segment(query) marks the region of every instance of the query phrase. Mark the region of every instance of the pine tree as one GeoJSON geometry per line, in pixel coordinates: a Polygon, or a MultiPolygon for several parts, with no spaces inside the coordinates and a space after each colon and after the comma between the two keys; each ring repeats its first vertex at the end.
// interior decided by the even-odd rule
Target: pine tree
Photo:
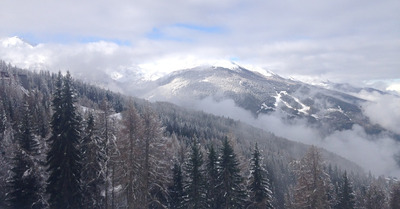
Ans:
{"type": "Polygon", "coordinates": [[[185,201],[185,208],[194,209],[198,209],[207,208],[206,193],[205,183],[204,178],[204,172],[202,167],[203,165],[203,157],[196,139],[195,138],[191,148],[191,152],[185,167],[185,170],[187,174],[187,180],[185,183],[185,194],[186,192],[185,201]]]}
{"type": "Polygon", "coordinates": [[[89,113],[85,130],[85,135],[82,140],[81,150],[82,156],[82,161],[84,165],[82,169],[82,175],[83,201],[83,206],[88,209],[93,208],[100,208],[103,203],[103,199],[101,195],[101,191],[103,187],[104,183],[101,173],[101,164],[102,158],[101,151],[99,145],[99,139],[96,133],[93,114],[89,113]]]}
{"type": "Polygon", "coordinates": [[[20,124],[19,129],[18,137],[18,141],[22,149],[29,153],[31,155],[37,155],[39,147],[38,149],[39,144],[38,143],[34,138],[32,128],[32,113],[31,115],[29,104],[26,103],[22,108],[23,108],[22,113],[23,118],[20,124]]]}
{"type": "Polygon", "coordinates": [[[338,203],[335,208],[340,209],[351,209],[355,208],[355,197],[351,184],[348,179],[346,171],[343,175],[342,185],[341,185],[339,189],[340,189],[338,196],[338,203]]]}
{"type": "Polygon", "coordinates": [[[183,205],[183,200],[185,193],[184,194],[183,181],[182,167],[176,162],[172,170],[173,174],[173,180],[172,184],[169,189],[170,200],[169,205],[171,209],[180,209],[184,208],[183,205]]]}
{"type": "Polygon", "coordinates": [[[35,166],[33,161],[30,157],[23,149],[17,148],[15,155],[13,158],[14,164],[13,168],[11,170],[13,174],[10,181],[8,182],[10,186],[10,191],[7,195],[8,200],[11,208],[20,209],[27,209],[32,208],[35,204],[39,204],[40,200],[40,197],[38,193],[40,186],[37,176],[35,166]]]}
{"type": "Polygon", "coordinates": [[[218,157],[213,145],[212,144],[209,150],[207,161],[206,164],[207,193],[207,197],[209,208],[213,209],[217,209],[218,207],[218,193],[217,189],[218,179],[218,157]]]}
{"type": "Polygon", "coordinates": [[[81,172],[81,155],[79,147],[80,140],[80,118],[74,105],[76,99],[74,93],[72,86],[72,79],[68,71],[68,73],[63,80],[60,72],[56,83],[56,89],[53,100],[53,108],[54,112],[51,123],[52,130],[52,134],[49,139],[50,149],[47,155],[47,161],[49,176],[47,180],[47,186],[46,190],[50,197],[49,200],[50,208],[55,208],[59,209],[68,208],[81,208],[82,204],[82,197],[81,180],[80,176],[81,172]]]}
{"type": "Polygon", "coordinates": [[[261,166],[261,156],[256,143],[252,157],[251,162],[251,173],[249,189],[250,197],[250,208],[259,209],[263,208],[267,208],[271,209],[275,207],[272,206],[272,192],[270,188],[270,185],[268,181],[265,177],[266,172],[261,166]]]}
{"type": "Polygon", "coordinates": [[[13,158],[13,167],[11,168],[12,174],[9,184],[10,191],[7,196],[11,208],[19,209],[42,208],[43,206],[41,196],[41,181],[36,158],[38,154],[38,144],[32,133],[31,126],[31,115],[29,111],[29,106],[26,104],[22,112],[23,118],[19,126],[19,130],[17,136],[17,143],[15,152],[13,158]]]}
{"type": "Polygon", "coordinates": [[[220,202],[218,208],[231,209],[235,209],[244,208],[246,201],[245,202],[246,196],[245,192],[243,188],[243,178],[240,173],[239,163],[232,147],[229,143],[227,137],[225,137],[221,151],[221,156],[219,160],[219,165],[218,184],[217,188],[220,195],[219,198],[220,202]]]}

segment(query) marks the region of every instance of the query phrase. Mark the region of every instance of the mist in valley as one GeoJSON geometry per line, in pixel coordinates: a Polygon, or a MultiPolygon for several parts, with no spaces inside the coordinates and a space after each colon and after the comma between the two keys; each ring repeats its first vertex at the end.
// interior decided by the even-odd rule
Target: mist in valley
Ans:
{"type": "MultiPolygon", "coordinates": [[[[400,155],[400,149],[399,142],[385,133],[372,135],[367,133],[364,128],[358,125],[353,125],[352,129],[348,130],[335,131],[326,135],[322,134],[318,128],[308,125],[306,120],[298,119],[293,119],[288,121],[281,119],[286,117],[283,112],[275,111],[273,113],[260,115],[256,118],[249,112],[235,105],[234,100],[225,100],[217,102],[210,96],[199,101],[177,100],[171,102],[198,110],[217,115],[227,117],[244,122],[256,127],[271,132],[276,135],[282,137],[295,141],[324,148],[360,165],[365,169],[365,172],[370,172],[374,175],[380,175],[400,177],[400,169],[399,165],[396,161],[400,155]]],[[[399,130],[394,126],[400,122],[400,107],[387,108],[384,102],[390,100],[391,104],[395,104],[400,105],[400,99],[392,95],[381,95],[373,92],[369,97],[373,97],[373,101],[363,103],[362,108],[364,114],[368,116],[372,122],[377,124],[399,135],[399,130]]],[[[363,92],[363,99],[368,96],[366,92],[363,92]]]]}

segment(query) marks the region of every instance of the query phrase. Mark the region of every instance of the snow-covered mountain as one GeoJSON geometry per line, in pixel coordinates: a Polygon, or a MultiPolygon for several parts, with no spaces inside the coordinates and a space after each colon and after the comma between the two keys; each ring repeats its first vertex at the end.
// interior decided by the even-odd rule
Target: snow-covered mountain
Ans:
{"type": "Polygon", "coordinates": [[[1,42],[2,47],[9,48],[33,48],[33,46],[24,40],[16,36],[12,36],[14,37],[4,38],[0,39],[0,44],[1,42]]]}
{"type": "MultiPolygon", "coordinates": [[[[296,119],[307,121],[308,125],[318,129],[323,136],[333,132],[352,129],[353,125],[358,125],[364,128],[368,134],[379,134],[387,131],[383,128],[370,122],[369,118],[364,115],[361,106],[366,100],[357,97],[355,92],[363,90],[348,85],[330,84],[325,87],[312,85],[291,79],[287,79],[270,72],[262,73],[253,71],[233,63],[229,66],[214,66],[206,65],[174,72],[154,81],[143,82],[138,86],[130,85],[129,93],[149,99],[173,102],[182,105],[192,105],[197,101],[211,98],[214,102],[220,102],[226,100],[233,100],[236,106],[250,112],[256,118],[263,115],[279,113],[282,119],[288,122],[296,119]],[[344,93],[347,89],[350,93],[344,93]]],[[[121,85],[128,85],[124,81],[121,85]]],[[[375,91],[373,88],[368,91],[375,91]]]]}

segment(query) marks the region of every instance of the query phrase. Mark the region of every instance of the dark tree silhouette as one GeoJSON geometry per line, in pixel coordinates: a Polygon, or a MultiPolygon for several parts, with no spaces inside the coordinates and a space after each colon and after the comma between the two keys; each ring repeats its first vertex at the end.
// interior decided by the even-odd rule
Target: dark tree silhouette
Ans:
{"type": "Polygon", "coordinates": [[[81,154],[79,149],[80,137],[80,119],[75,106],[76,98],[72,86],[72,78],[68,72],[63,80],[61,73],[59,73],[56,84],[56,88],[53,100],[53,108],[54,112],[51,123],[52,133],[48,141],[50,145],[50,149],[47,156],[47,161],[49,176],[46,191],[50,196],[49,200],[50,208],[58,209],[69,208],[81,208],[82,206],[81,171],[81,154]]]}

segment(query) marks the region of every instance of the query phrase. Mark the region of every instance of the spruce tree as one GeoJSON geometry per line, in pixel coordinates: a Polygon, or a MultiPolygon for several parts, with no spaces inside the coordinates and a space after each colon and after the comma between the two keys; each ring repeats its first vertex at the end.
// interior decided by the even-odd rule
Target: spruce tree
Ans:
{"type": "Polygon", "coordinates": [[[89,113],[85,130],[85,135],[82,140],[81,150],[82,156],[82,161],[85,165],[82,169],[82,177],[83,199],[83,203],[84,207],[88,209],[93,208],[100,208],[103,203],[103,199],[101,195],[101,191],[104,184],[104,180],[102,177],[101,164],[102,158],[101,151],[99,147],[99,138],[96,134],[95,126],[94,121],[94,117],[92,113],[89,113]]]}
{"type": "Polygon", "coordinates": [[[40,191],[41,191],[41,181],[38,169],[36,158],[38,154],[38,144],[35,140],[31,128],[31,115],[29,111],[29,106],[26,104],[22,112],[23,118],[19,126],[19,129],[17,135],[17,143],[13,158],[13,166],[11,169],[12,176],[8,183],[9,185],[10,191],[7,196],[10,208],[20,209],[41,208],[43,207],[40,191]]]}
{"type": "Polygon", "coordinates": [[[246,201],[246,196],[245,192],[243,188],[243,178],[240,173],[239,163],[232,147],[229,143],[227,137],[225,137],[221,151],[221,156],[219,160],[219,165],[218,184],[217,188],[220,195],[219,198],[220,202],[218,208],[231,209],[239,209],[244,208],[246,201]]]}
{"type": "Polygon", "coordinates": [[[169,207],[172,209],[182,209],[183,207],[183,200],[185,193],[184,194],[182,168],[176,161],[172,170],[173,174],[173,180],[172,184],[169,189],[170,200],[169,207]]]}
{"type": "Polygon", "coordinates": [[[8,200],[11,208],[20,209],[30,209],[34,205],[39,204],[40,198],[38,192],[40,188],[40,183],[38,180],[36,171],[35,166],[33,161],[28,154],[24,150],[19,147],[16,151],[15,155],[13,158],[14,165],[11,170],[12,174],[11,180],[9,182],[10,191],[7,195],[8,200]]]}
{"type": "Polygon", "coordinates": [[[50,146],[50,149],[47,154],[47,161],[49,176],[47,180],[47,186],[46,191],[49,195],[49,200],[50,208],[58,209],[69,208],[82,208],[82,197],[81,180],[80,176],[81,172],[81,155],[79,147],[80,141],[80,118],[77,112],[75,105],[76,100],[72,86],[72,79],[68,71],[68,73],[63,80],[61,73],[59,73],[56,84],[56,89],[53,100],[53,108],[54,112],[51,123],[52,130],[52,134],[48,141],[50,146]]]}
{"type": "Polygon", "coordinates": [[[355,208],[355,198],[351,184],[347,176],[347,175],[346,171],[343,175],[343,178],[341,187],[339,189],[338,199],[338,203],[336,207],[338,209],[351,209],[355,208]]]}
{"type": "Polygon", "coordinates": [[[272,203],[272,191],[270,190],[270,186],[268,181],[266,178],[266,171],[262,168],[261,163],[261,156],[258,147],[256,143],[252,157],[250,166],[251,172],[249,189],[250,197],[250,208],[259,209],[263,208],[267,208],[271,209],[273,208],[272,203]]]}
{"type": "Polygon", "coordinates": [[[209,150],[208,156],[206,164],[206,169],[207,189],[207,198],[208,204],[210,209],[217,209],[218,207],[218,192],[217,188],[218,178],[218,157],[213,145],[212,147],[212,144],[209,150]]]}
{"type": "Polygon", "coordinates": [[[203,163],[202,154],[199,147],[197,140],[195,139],[191,148],[191,152],[187,162],[185,168],[187,175],[187,180],[185,183],[185,191],[186,195],[185,202],[185,208],[194,209],[198,209],[207,208],[206,193],[203,168],[202,169],[203,163]]]}

